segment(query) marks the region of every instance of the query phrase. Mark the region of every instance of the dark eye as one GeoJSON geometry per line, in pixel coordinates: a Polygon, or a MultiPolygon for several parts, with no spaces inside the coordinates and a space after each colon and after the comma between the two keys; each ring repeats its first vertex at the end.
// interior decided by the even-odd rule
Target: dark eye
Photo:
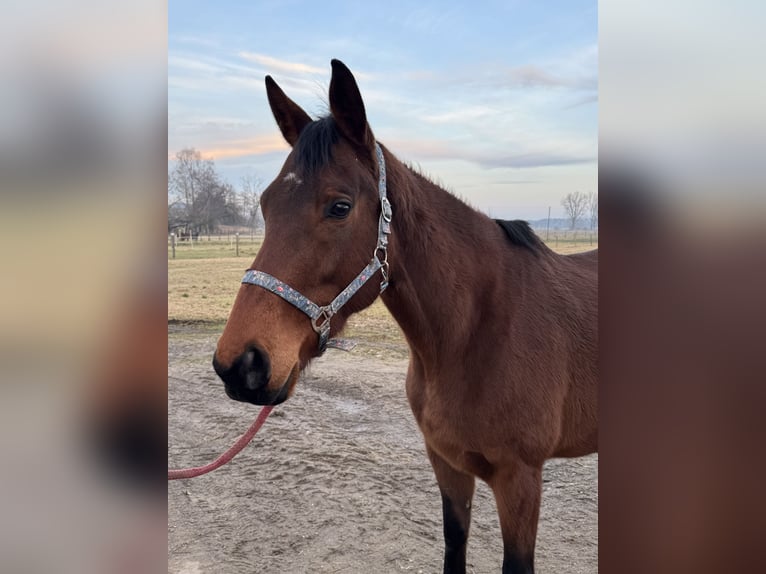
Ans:
{"type": "Polygon", "coordinates": [[[338,219],[342,219],[346,217],[349,213],[352,207],[349,201],[341,200],[337,201],[331,205],[328,211],[328,216],[332,218],[338,219]]]}

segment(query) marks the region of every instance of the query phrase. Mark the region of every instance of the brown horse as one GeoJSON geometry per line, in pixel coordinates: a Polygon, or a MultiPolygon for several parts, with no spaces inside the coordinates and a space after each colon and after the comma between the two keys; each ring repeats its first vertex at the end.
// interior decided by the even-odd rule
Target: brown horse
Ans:
{"type": "Polygon", "coordinates": [[[323,351],[326,338],[341,331],[349,316],[371,305],[379,295],[406,336],[411,352],[406,384],[408,400],[422,433],[442,496],[445,544],[444,572],[464,572],[475,476],[487,482],[495,495],[504,544],[503,573],[533,572],[533,558],[541,493],[542,466],[547,458],[581,456],[597,451],[597,252],[562,257],[548,249],[523,222],[497,222],[478,212],[404,164],[375,142],[356,81],[345,65],[333,59],[329,94],[331,114],[315,122],[267,76],[266,86],[269,103],[283,136],[293,148],[280,173],[261,197],[267,231],[265,240],[238,294],[212,362],[230,397],[257,404],[277,404],[291,396],[301,370],[323,351]]]}

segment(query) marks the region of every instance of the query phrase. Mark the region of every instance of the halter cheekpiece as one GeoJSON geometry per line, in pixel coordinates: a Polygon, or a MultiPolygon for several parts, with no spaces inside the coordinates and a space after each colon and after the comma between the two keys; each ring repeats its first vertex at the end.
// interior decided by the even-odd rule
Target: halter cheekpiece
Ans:
{"type": "Polygon", "coordinates": [[[377,243],[370,262],[332,302],[324,306],[318,305],[302,294],[285,283],[267,273],[256,270],[248,270],[242,280],[242,283],[257,285],[277,295],[303,312],[310,318],[312,327],[318,335],[319,339],[318,347],[321,355],[326,349],[328,344],[332,318],[375,273],[380,269],[382,278],[380,285],[380,293],[388,287],[389,267],[387,256],[388,237],[391,232],[392,208],[387,196],[385,160],[380,146],[376,141],[375,148],[379,171],[378,191],[381,207],[381,212],[379,218],[377,243]]]}

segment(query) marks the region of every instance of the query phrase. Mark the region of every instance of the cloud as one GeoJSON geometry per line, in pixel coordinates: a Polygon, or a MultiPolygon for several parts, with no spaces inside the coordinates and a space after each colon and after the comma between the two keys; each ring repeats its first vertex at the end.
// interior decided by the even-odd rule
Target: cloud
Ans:
{"type": "Polygon", "coordinates": [[[580,154],[573,154],[565,152],[558,152],[551,150],[545,150],[543,151],[531,152],[519,154],[497,154],[475,155],[472,159],[481,165],[488,168],[500,168],[504,167],[517,168],[570,165],[591,163],[595,163],[597,159],[596,155],[580,154]]]}
{"type": "MultiPolygon", "coordinates": [[[[578,117],[563,111],[597,101],[597,47],[589,45],[554,59],[501,66],[490,65],[444,70],[415,69],[398,76],[368,75],[354,68],[354,73],[360,82],[371,122],[395,151],[414,160],[455,160],[469,162],[484,169],[507,168],[529,168],[596,163],[597,147],[591,134],[583,134],[578,128],[578,117]],[[419,125],[418,140],[406,138],[413,125],[419,125]]],[[[195,138],[205,154],[218,158],[236,158],[286,151],[287,147],[278,134],[260,135],[270,122],[240,120],[198,108],[200,101],[185,97],[191,92],[214,93],[224,101],[238,101],[242,94],[263,93],[263,74],[272,73],[286,92],[301,105],[315,103],[309,114],[326,100],[329,69],[295,61],[290,55],[279,58],[260,52],[239,51],[220,56],[174,53],[169,56],[171,105],[177,110],[174,137],[195,138]]],[[[253,112],[253,117],[266,117],[266,108],[253,112]]]]}
{"type": "Polygon", "coordinates": [[[589,94],[580,98],[576,100],[572,103],[563,107],[564,110],[576,108],[580,106],[598,102],[598,93],[593,94],[589,94]]]}
{"type": "Polygon", "coordinates": [[[293,96],[297,93],[313,97],[326,93],[327,89],[316,76],[327,76],[326,70],[302,64],[295,64],[260,54],[243,53],[230,57],[220,57],[189,53],[170,53],[168,59],[168,84],[171,100],[178,96],[185,97],[192,93],[209,93],[214,94],[257,91],[263,93],[264,89],[263,79],[266,74],[274,73],[280,85],[293,96]]]}
{"type": "Polygon", "coordinates": [[[262,54],[240,51],[238,56],[248,61],[251,61],[259,64],[274,72],[293,73],[316,74],[327,74],[327,69],[307,65],[302,63],[296,63],[283,60],[262,54]]]}
{"type": "Polygon", "coordinates": [[[217,48],[221,45],[219,42],[208,37],[192,35],[185,35],[174,35],[170,36],[170,40],[183,44],[200,46],[206,48],[217,48]]]}
{"type": "Polygon", "coordinates": [[[487,185],[496,185],[505,186],[510,185],[539,184],[543,180],[537,179],[519,179],[509,180],[511,179],[504,180],[496,180],[492,181],[487,185]]]}
{"type": "Polygon", "coordinates": [[[186,95],[190,92],[200,92],[219,93],[223,90],[256,89],[263,89],[263,72],[257,68],[246,66],[219,58],[192,54],[170,54],[168,58],[168,86],[171,92],[171,98],[180,95],[186,95]]]}
{"type": "Polygon", "coordinates": [[[546,87],[556,86],[557,87],[569,85],[567,81],[562,78],[558,78],[536,66],[527,65],[511,69],[508,73],[508,77],[516,84],[529,87],[545,86],[546,87]]]}
{"type": "Polygon", "coordinates": [[[454,146],[447,143],[430,140],[419,140],[408,139],[388,141],[387,145],[396,153],[419,160],[427,159],[440,160],[459,160],[471,162],[488,169],[499,168],[526,168],[594,163],[597,161],[597,155],[581,149],[563,149],[559,148],[524,150],[509,153],[492,150],[467,151],[458,149],[454,146]]]}
{"type": "Polygon", "coordinates": [[[443,69],[415,69],[404,73],[405,79],[435,89],[442,90],[446,88],[452,89],[459,86],[473,90],[480,89],[508,89],[527,90],[560,88],[573,91],[596,91],[598,87],[598,47],[594,43],[549,59],[509,66],[489,61],[481,65],[464,66],[459,68],[451,67],[443,69]]]}
{"type": "MultiPolygon", "coordinates": [[[[216,160],[266,154],[285,151],[289,149],[288,145],[280,135],[265,135],[247,139],[222,142],[214,142],[211,146],[199,148],[200,153],[203,157],[216,160]]],[[[168,154],[169,161],[175,159],[175,151],[168,154]]]]}
{"type": "Polygon", "coordinates": [[[184,56],[171,54],[168,58],[168,67],[173,68],[182,69],[187,71],[210,74],[218,73],[225,68],[220,65],[216,65],[212,63],[208,59],[190,56],[184,56]]]}
{"type": "Polygon", "coordinates": [[[424,115],[421,119],[427,123],[436,124],[440,124],[460,122],[468,122],[490,116],[496,113],[493,109],[485,106],[464,106],[466,107],[455,108],[441,113],[424,115]]]}
{"type": "Polygon", "coordinates": [[[534,88],[539,87],[556,87],[580,89],[597,89],[597,79],[595,74],[571,75],[571,76],[549,72],[538,66],[531,65],[527,65],[510,69],[505,76],[510,85],[514,86],[534,88]]]}

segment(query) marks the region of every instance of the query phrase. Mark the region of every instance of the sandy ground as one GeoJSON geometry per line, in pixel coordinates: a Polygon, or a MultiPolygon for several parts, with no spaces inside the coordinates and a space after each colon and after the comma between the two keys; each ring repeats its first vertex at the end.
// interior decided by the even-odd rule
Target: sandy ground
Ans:
{"type": "MultiPolygon", "coordinates": [[[[241,573],[286,574],[311,572],[384,574],[397,572],[440,573],[443,550],[440,497],[418,429],[405,398],[406,349],[390,344],[361,343],[351,354],[331,349],[304,374],[293,398],[276,408],[252,443],[231,464],[203,477],[168,484],[168,572],[174,574],[241,573]]],[[[169,460],[174,467],[204,464],[225,450],[252,421],[260,408],[228,400],[210,364],[218,332],[188,327],[169,328],[169,460]]],[[[536,572],[597,573],[598,516],[597,455],[578,459],[549,461],[544,471],[544,489],[536,552],[536,572]]],[[[500,572],[502,560],[502,542],[491,490],[478,481],[468,551],[469,573],[500,572]]]]}

